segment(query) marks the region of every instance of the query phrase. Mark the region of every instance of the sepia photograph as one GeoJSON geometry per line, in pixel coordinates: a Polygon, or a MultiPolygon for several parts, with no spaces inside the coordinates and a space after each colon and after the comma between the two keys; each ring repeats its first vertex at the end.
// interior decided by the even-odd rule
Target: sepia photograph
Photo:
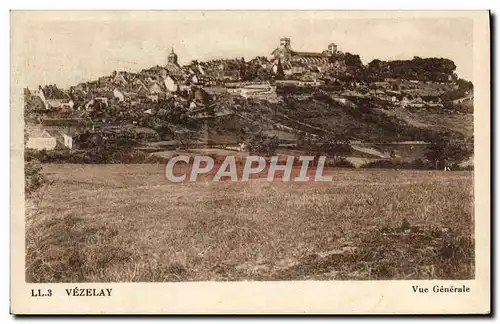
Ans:
{"type": "MultiPolygon", "coordinates": [[[[473,286],[477,279],[489,280],[489,211],[477,215],[477,179],[489,186],[489,142],[478,151],[478,138],[489,140],[489,12],[442,13],[402,12],[355,13],[319,11],[69,11],[11,11],[11,128],[12,171],[20,176],[18,204],[11,217],[12,230],[19,229],[15,272],[34,300],[57,303],[62,297],[87,296],[95,302],[113,297],[118,283],[185,284],[289,284],[404,283],[405,294],[460,298],[486,292],[473,286]],[[479,219],[485,244],[478,250],[479,219]],[[485,56],[478,58],[478,48],[487,48],[485,56]],[[479,252],[485,257],[478,269],[479,252]]],[[[485,204],[489,207],[489,191],[485,191],[485,204]]]]}

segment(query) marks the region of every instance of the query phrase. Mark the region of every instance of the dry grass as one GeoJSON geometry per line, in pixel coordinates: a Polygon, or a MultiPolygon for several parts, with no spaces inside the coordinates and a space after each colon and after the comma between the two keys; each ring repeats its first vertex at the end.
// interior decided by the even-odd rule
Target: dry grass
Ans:
{"type": "Polygon", "coordinates": [[[45,165],[45,171],[52,182],[35,211],[28,214],[27,231],[26,279],[30,282],[140,281],[265,280],[293,280],[444,279],[465,279],[474,277],[474,261],[472,172],[382,171],[332,171],[334,183],[272,183],[258,179],[245,183],[224,182],[171,184],[162,178],[162,165],[45,165]]]}

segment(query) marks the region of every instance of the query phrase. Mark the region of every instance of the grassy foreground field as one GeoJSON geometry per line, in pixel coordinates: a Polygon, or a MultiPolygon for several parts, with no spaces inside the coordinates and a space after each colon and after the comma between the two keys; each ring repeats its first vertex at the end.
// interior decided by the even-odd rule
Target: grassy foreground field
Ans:
{"type": "Polygon", "coordinates": [[[39,197],[27,203],[26,244],[26,281],[31,282],[151,281],[253,280],[305,280],[448,279],[474,278],[473,201],[473,176],[471,172],[332,170],[333,183],[271,183],[259,178],[248,182],[190,183],[172,184],[163,179],[162,165],[44,165],[50,184],[39,192],[39,197]]]}

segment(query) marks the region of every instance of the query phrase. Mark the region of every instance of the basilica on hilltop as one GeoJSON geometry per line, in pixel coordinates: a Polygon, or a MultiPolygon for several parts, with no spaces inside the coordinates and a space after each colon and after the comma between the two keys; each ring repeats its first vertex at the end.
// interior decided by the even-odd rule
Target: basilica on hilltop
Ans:
{"type": "Polygon", "coordinates": [[[335,60],[330,59],[334,56],[341,53],[337,50],[337,45],[333,43],[329,44],[326,51],[321,52],[304,52],[296,51],[291,48],[291,40],[287,37],[281,37],[279,47],[272,51],[270,58],[271,62],[276,64],[279,62],[282,66],[286,74],[291,74],[302,73],[305,69],[309,69],[311,68],[319,70],[325,70],[335,68],[336,64],[335,60]]]}

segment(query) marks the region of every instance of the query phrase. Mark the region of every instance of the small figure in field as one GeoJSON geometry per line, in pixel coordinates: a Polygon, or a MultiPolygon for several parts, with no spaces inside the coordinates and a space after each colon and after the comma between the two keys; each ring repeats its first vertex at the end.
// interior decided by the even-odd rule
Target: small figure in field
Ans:
{"type": "Polygon", "coordinates": [[[448,159],[445,158],[443,161],[444,169],[444,171],[451,171],[451,164],[448,159]]]}

